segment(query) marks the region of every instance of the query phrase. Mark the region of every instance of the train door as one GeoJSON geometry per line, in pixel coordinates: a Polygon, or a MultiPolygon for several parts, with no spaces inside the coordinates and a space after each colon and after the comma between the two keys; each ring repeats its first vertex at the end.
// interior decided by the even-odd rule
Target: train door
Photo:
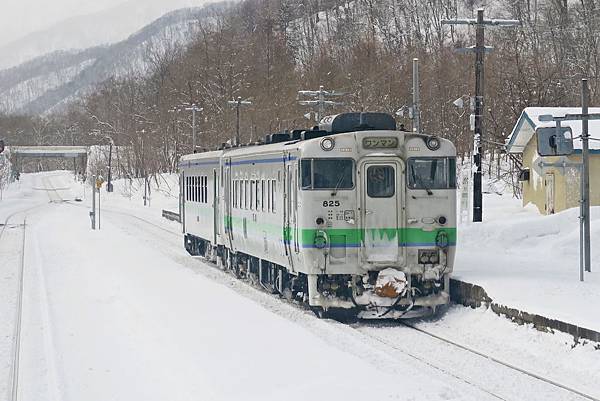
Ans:
{"type": "Polygon", "coordinates": [[[294,162],[292,169],[292,181],[291,185],[292,187],[292,203],[291,207],[292,213],[292,224],[294,247],[295,254],[299,254],[300,252],[298,220],[298,186],[299,188],[298,179],[298,167],[297,162],[294,162]]]}
{"type": "Polygon", "coordinates": [[[179,209],[180,221],[182,225],[182,232],[184,233],[186,232],[185,217],[185,197],[187,188],[185,179],[186,179],[184,171],[180,175],[179,186],[180,184],[179,201],[179,209]]]}
{"type": "MultiPolygon", "coordinates": [[[[292,213],[293,215],[292,206],[292,185],[293,167],[291,163],[284,162],[284,197],[283,214],[284,226],[283,230],[285,253],[288,258],[290,270],[293,271],[293,263],[292,250],[293,234],[292,213]]],[[[284,158],[288,158],[286,154],[284,158]]]]}
{"type": "Polygon", "coordinates": [[[224,190],[224,214],[225,212],[224,221],[224,229],[227,234],[228,244],[229,249],[233,249],[233,235],[232,216],[231,177],[232,174],[231,169],[231,159],[225,159],[224,190]]]}
{"type": "Polygon", "coordinates": [[[364,162],[361,166],[362,210],[362,225],[364,230],[362,248],[364,262],[371,263],[392,263],[397,264],[404,261],[401,245],[401,209],[404,183],[403,166],[396,160],[383,160],[373,160],[364,162]]]}
{"type": "Polygon", "coordinates": [[[219,215],[220,217],[219,208],[219,185],[218,181],[219,175],[216,169],[213,169],[213,229],[213,245],[217,244],[218,237],[220,229],[219,224],[219,215]]]}

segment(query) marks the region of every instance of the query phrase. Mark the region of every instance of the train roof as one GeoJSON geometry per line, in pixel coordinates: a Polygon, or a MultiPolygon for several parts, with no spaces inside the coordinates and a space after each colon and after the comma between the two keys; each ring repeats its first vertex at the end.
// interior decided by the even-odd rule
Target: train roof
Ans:
{"type": "MultiPolygon", "coordinates": [[[[299,149],[316,142],[326,136],[337,136],[343,134],[353,134],[367,131],[372,132],[401,134],[405,136],[415,136],[430,137],[431,135],[406,131],[398,131],[393,116],[383,113],[345,113],[336,115],[324,117],[318,126],[308,130],[297,130],[267,135],[266,139],[267,143],[227,148],[220,150],[197,153],[182,156],[180,160],[183,162],[204,159],[217,159],[223,157],[243,157],[248,155],[281,153],[285,150],[299,149]]],[[[443,142],[447,140],[440,138],[443,142]]]]}

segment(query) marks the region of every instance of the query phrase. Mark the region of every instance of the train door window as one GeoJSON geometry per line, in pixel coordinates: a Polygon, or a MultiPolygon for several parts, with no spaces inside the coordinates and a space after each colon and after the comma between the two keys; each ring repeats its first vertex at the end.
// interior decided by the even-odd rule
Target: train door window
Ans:
{"type": "Polygon", "coordinates": [[[254,209],[254,198],[255,182],[254,180],[250,180],[250,194],[249,198],[250,200],[250,205],[249,209],[252,210],[254,209]]]}
{"type": "Polygon", "coordinates": [[[184,191],[185,196],[184,197],[187,202],[189,199],[189,181],[189,177],[185,177],[184,184],[184,191]]]}
{"type": "Polygon", "coordinates": [[[249,205],[249,184],[248,180],[244,180],[244,208],[247,209],[248,209],[249,205]]]}
{"type": "Polygon", "coordinates": [[[395,170],[393,166],[385,165],[368,166],[367,173],[367,193],[370,198],[389,198],[395,195],[395,170]]]}
{"type": "Polygon", "coordinates": [[[297,181],[298,175],[296,174],[294,174],[293,183],[292,182],[293,189],[292,187],[293,201],[293,206],[294,210],[297,210],[298,204],[298,188],[297,181]]]}

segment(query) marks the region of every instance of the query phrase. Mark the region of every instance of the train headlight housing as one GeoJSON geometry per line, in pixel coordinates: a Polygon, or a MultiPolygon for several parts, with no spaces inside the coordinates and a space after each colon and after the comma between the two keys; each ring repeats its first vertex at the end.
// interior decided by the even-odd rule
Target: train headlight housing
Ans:
{"type": "Polygon", "coordinates": [[[315,248],[319,249],[323,249],[327,247],[329,241],[328,238],[327,233],[323,230],[317,230],[315,234],[314,241],[315,248]]]}
{"type": "Polygon", "coordinates": [[[434,151],[438,150],[441,146],[441,142],[439,138],[435,137],[430,137],[426,139],[426,145],[429,150],[434,151]]]}
{"type": "Polygon", "coordinates": [[[441,248],[447,248],[449,245],[449,239],[448,234],[444,231],[439,231],[436,236],[436,245],[441,248]]]}
{"type": "Polygon", "coordinates": [[[333,138],[327,137],[322,139],[320,144],[321,148],[325,151],[330,151],[334,149],[335,145],[335,141],[333,138]]]}
{"type": "Polygon", "coordinates": [[[439,251],[436,249],[419,249],[418,252],[418,263],[421,264],[439,264],[439,251]]]}

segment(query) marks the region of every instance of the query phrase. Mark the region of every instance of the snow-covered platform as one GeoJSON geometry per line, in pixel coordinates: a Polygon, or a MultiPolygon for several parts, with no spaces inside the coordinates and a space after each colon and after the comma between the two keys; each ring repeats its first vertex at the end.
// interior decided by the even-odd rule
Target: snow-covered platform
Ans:
{"type": "Polygon", "coordinates": [[[484,199],[484,223],[466,223],[459,227],[456,264],[454,278],[461,281],[482,287],[495,304],[531,314],[600,332],[600,247],[593,247],[600,239],[600,207],[592,208],[591,225],[592,231],[592,273],[586,273],[584,282],[579,282],[579,210],[571,209],[551,216],[541,216],[534,207],[522,207],[520,200],[504,195],[487,194],[484,199]]]}

